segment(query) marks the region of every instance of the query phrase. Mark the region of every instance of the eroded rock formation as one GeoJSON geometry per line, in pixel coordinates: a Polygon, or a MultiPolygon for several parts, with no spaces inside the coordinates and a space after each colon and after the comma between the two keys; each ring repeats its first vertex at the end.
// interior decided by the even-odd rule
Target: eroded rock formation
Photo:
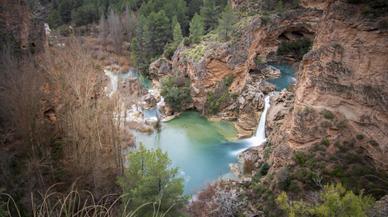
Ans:
{"type": "MultiPolygon", "coordinates": [[[[10,45],[24,53],[29,52],[34,52],[41,51],[45,45],[46,41],[45,31],[42,18],[43,18],[44,9],[40,5],[36,5],[32,8],[28,6],[26,1],[22,0],[0,0],[0,37],[1,43],[11,43],[10,45]]],[[[36,4],[40,3],[37,0],[36,4]]]]}

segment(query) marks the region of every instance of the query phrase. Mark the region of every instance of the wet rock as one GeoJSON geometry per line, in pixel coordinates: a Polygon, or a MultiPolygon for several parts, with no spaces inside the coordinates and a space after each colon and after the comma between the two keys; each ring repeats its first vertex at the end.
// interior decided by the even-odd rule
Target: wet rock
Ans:
{"type": "Polygon", "coordinates": [[[266,67],[261,70],[261,73],[267,77],[267,78],[272,79],[279,78],[281,76],[281,72],[278,68],[268,65],[266,67]]]}

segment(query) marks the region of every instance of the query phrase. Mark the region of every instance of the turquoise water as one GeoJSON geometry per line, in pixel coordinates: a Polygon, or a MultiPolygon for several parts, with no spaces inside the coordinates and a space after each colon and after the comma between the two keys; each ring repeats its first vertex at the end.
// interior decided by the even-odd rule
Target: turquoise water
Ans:
{"type": "Polygon", "coordinates": [[[289,87],[291,85],[289,84],[294,84],[296,81],[295,76],[295,72],[293,68],[289,65],[284,64],[280,65],[271,65],[277,68],[281,71],[281,75],[279,78],[275,79],[268,80],[269,82],[274,84],[276,86],[276,90],[280,91],[281,90],[289,87]]]}
{"type": "Polygon", "coordinates": [[[142,86],[147,89],[151,89],[152,87],[152,81],[143,75],[143,74],[136,71],[132,69],[131,69],[126,73],[118,74],[118,78],[123,79],[125,79],[129,77],[132,78],[137,78],[142,86]]]}
{"type": "Polygon", "coordinates": [[[173,166],[178,167],[185,180],[185,194],[194,194],[210,183],[229,173],[229,164],[237,161],[236,157],[233,153],[245,146],[244,142],[231,142],[236,136],[236,132],[232,124],[224,121],[218,122],[212,122],[201,116],[196,112],[185,112],[177,118],[162,124],[161,129],[151,135],[135,132],[136,142],[145,144],[148,148],[159,148],[168,153],[169,157],[172,161],[173,166]]]}

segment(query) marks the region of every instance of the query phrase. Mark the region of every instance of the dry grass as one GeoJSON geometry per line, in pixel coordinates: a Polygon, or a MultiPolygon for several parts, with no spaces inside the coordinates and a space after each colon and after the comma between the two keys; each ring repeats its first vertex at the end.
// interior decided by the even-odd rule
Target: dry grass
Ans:
{"type": "MultiPolygon", "coordinates": [[[[36,217],[133,217],[137,216],[137,212],[142,209],[145,208],[149,209],[149,205],[153,205],[154,212],[152,217],[165,217],[168,212],[162,214],[158,209],[160,204],[151,202],[143,204],[134,210],[127,210],[126,208],[122,208],[121,199],[126,195],[109,194],[104,196],[100,199],[96,199],[95,195],[89,191],[75,189],[74,184],[69,192],[65,193],[61,193],[54,190],[57,185],[53,185],[44,193],[31,194],[31,203],[32,211],[31,216],[36,217]]],[[[0,214],[2,214],[6,217],[22,217],[23,214],[12,196],[5,193],[0,193],[0,198],[3,202],[3,211],[0,210],[0,214]]]]}

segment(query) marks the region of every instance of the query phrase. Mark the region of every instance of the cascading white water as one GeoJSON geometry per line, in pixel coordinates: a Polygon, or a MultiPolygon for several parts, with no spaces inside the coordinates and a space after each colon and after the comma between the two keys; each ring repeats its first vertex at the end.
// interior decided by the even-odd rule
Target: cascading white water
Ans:
{"type": "Polygon", "coordinates": [[[270,97],[268,96],[266,96],[264,100],[265,102],[264,110],[262,114],[261,115],[258,127],[256,133],[255,137],[260,141],[265,141],[266,139],[265,131],[266,129],[265,125],[266,123],[266,118],[267,112],[270,106],[270,97]]]}
{"type": "Polygon", "coordinates": [[[248,149],[252,147],[259,146],[265,143],[266,141],[266,134],[265,136],[266,128],[266,118],[268,110],[270,106],[270,96],[268,95],[264,98],[265,106],[264,104],[264,109],[261,115],[258,126],[255,136],[245,140],[248,144],[248,147],[245,147],[232,153],[233,155],[237,155],[248,149]]]}

